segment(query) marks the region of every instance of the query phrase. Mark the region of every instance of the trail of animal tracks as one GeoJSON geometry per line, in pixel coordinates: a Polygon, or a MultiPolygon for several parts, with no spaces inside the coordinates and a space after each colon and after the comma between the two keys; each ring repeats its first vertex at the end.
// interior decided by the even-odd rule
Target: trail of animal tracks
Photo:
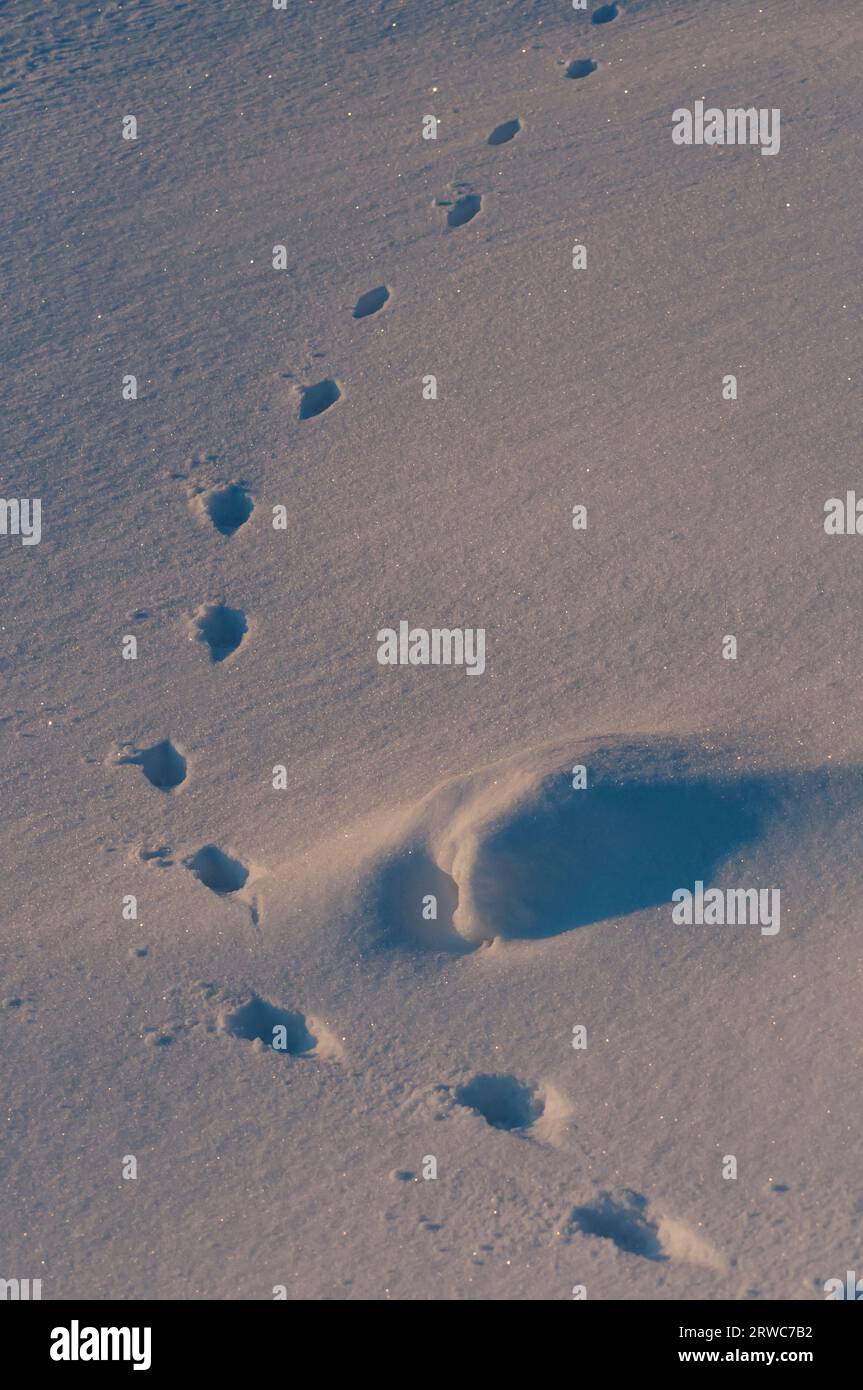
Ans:
{"type": "Polygon", "coordinates": [[[853,0],[638,0],[575,11],[561,0],[360,0],[292,6],[25,2],[10,8],[0,83],[5,145],[3,497],[43,500],[40,544],[0,535],[4,905],[0,970],[4,1183],[0,1275],[42,1276],[45,1297],[270,1299],[277,1284],[299,1299],[565,1299],[582,1283],[592,1299],[812,1298],[859,1259],[859,916],[863,773],[860,537],[824,534],[823,502],[854,487],[859,449],[860,6],[853,0]],[[672,110],[698,102],[782,109],[782,149],[680,146],[671,140],[672,110]],[[782,889],[781,929],[672,922],[670,896],[697,883],[782,889]],[[378,661],[379,632],[484,630],[484,667],[378,661]],[[120,1179],[126,1154],[139,1160],[135,1184],[120,1179]]]}

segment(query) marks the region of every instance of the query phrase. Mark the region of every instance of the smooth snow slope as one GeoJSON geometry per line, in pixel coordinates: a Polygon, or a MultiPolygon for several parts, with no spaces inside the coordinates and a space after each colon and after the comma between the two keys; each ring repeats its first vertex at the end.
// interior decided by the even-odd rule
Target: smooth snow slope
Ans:
{"type": "Polygon", "coordinates": [[[4,498],[42,498],[42,543],[0,535],[4,905],[0,972],[4,1181],[0,1277],[43,1278],[43,1298],[288,1298],[567,1299],[583,1283],[589,1299],[822,1298],[824,1280],[861,1267],[860,869],[863,804],[861,537],[824,534],[824,501],[859,486],[859,289],[863,17],[857,0],[634,0],[603,25],[561,0],[295,0],[281,13],[264,1],[19,0],[2,8],[4,498]],[[668,887],[691,885],[698,864],[717,885],[780,887],[782,927],[673,925],[668,887]],[[781,151],[674,146],[671,113],[698,101],[781,109],[781,151]],[[378,665],[376,632],[400,623],[486,629],[486,671],[378,665]],[[568,799],[576,763],[590,776],[583,809],[568,799]],[[434,924],[417,910],[429,892],[442,908],[434,924]],[[725,374],[738,376],[738,400],[721,399],[725,374]],[[738,660],[722,660],[724,635],[737,635],[738,660]],[[283,1026],[284,1054],[264,1045],[283,1026]]]}

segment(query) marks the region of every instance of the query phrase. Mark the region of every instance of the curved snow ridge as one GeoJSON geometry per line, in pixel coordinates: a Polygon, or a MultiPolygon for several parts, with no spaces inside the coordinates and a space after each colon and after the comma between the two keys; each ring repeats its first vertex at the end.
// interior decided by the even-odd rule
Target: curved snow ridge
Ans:
{"type": "Polygon", "coordinates": [[[464,953],[499,938],[544,938],[670,902],[674,889],[713,879],[721,862],[757,843],[780,796],[779,774],[769,770],[733,772],[740,751],[696,739],[599,739],[589,743],[543,746],[501,765],[481,769],[439,786],[406,816],[393,842],[377,855],[371,876],[386,940],[464,953]]]}

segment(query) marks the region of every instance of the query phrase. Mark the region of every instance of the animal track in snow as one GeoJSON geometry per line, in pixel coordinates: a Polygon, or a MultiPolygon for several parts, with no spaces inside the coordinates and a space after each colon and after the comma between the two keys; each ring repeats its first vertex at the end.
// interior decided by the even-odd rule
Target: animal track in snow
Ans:
{"type": "Polygon", "coordinates": [[[454,192],[452,197],[446,197],[437,200],[437,206],[447,210],[446,221],[449,228],[458,228],[465,225],[474,219],[482,209],[482,196],[459,186],[454,192]]]}
{"type": "Polygon", "coordinates": [[[272,1046],[275,1028],[284,1028],[285,1044],[283,1050],[292,1055],[308,1054],[315,1046],[317,1041],[306,1025],[306,1019],[301,1013],[282,1009],[270,1003],[257,995],[253,995],[245,1004],[223,1015],[223,1030],[233,1036],[252,1042],[259,1040],[267,1046],[272,1046]]]}
{"type": "Polygon", "coordinates": [[[449,1093],[451,1102],[470,1109],[483,1118],[491,1128],[522,1133],[536,1142],[546,1143],[557,1147],[565,1147],[572,1114],[572,1107],[566,1095],[550,1082],[534,1085],[523,1082],[513,1075],[481,1073],[451,1092],[448,1087],[436,1088],[449,1093]]]}
{"type": "Polygon", "coordinates": [[[298,418],[303,421],[319,416],[332,407],[341,397],[341,392],[337,383],[332,378],[326,378],[320,382],[310,386],[301,387],[298,418]]]}
{"type": "Polygon", "coordinates": [[[150,784],[160,790],[169,793],[185,781],[187,773],[187,761],[173,745],[168,738],[146,749],[136,749],[132,753],[118,758],[118,765],[139,765],[150,784]]]}
{"type": "Polygon", "coordinates": [[[287,1010],[270,1002],[257,994],[252,994],[243,1004],[224,1007],[219,1018],[219,1030],[227,1035],[253,1043],[260,1043],[265,1048],[299,1057],[315,1056],[322,1059],[337,1060],[342,1056],[341,1042],[321,1021],[306,1017],[299,1011],[287,1010]]]}
{"type": "Polygon", "coordinates": [[[473,194],[464,194],[457,199],[454,205],[447,213],[447,225],[454,228],[465,225],[478,215],[482,207],[482,200],[481,195],[473,194]]]}
{"type": "Polygon", "coordinates": [[[574,1208],[571,1217],[571,1228],[585,1235],[610,1240],[623,1253],[638,1255],[649,1260],[664,1261],[669,1257],[664,1253],[659,1237],[658,1226],[647,1216],[647,1198],[636,1192],[627,1189],[616,1199],[607,1191],[602,1191],[595,1202],[574,1208]]]}
{"type": "Polygon", "coordinates": [[[468,1084],[457,1087],[454,1100],[478,1113],[493,1128],[505,1130],[525,1130],[542,1117],[544,1106],[536,1087],[526,1085],[513,1076],[505,1074],[478,1074],[468,1084]]]}
{"type": "Polygon", "coordinates": [[[487,144],[491,146],[498,146],[509,142],[521,131],[521,123],[518,118],[514,118],[497,126],[488,137],[487,144]]]}
{"type": "Polygon", "coordinates": [[[228,537],[233,536],[251,517],[254,507],[253,499],[242,482],[217,485],[196,495],[193,504],[199,512],[209,518],[216,530],[221,534],[228,537]]]}
{"type": "Polygon", "coordinates": [[[238,860],[228,855],[213,845],[205,845],[194,854],[183,861],[199,880],[215,893],[221,896],[235,893],[244,887],[249,875],[248,869],[238,860]]]}
{"type": "Polygon", "coordinates": [[[174,863],[173,859],[169,857],[172,853],[170,846],[165,845],[161,845],[154,848],[142,847],[139,851],[139,859],[143,862],[152,862],[161,868],[172,867],[174,863]]]}
{"type": "Polygon", "coordinates": [[[220,663],[235,652],[242,644],[248,630],[248,626],[245,613],[240,609],[233,609],[222,604],[204,605],[198,609],[195,619],[198,640],[208,646],[212,663],[220,663]]]}
{"type": "Polygon", "coordinates": [[[768,775],[727,775],[727,759],[685,743],[660,739],[566,750],[541,750],[443,784],[406,816],[402,830],[371,866],[372,905],[386,945],[412,943],[458,954],[499,938],[540,939],[668,903],[675,889],[700,880],[709,884],[724,860],[757,842],[782,793],[782,780],[768,775]],[[590,769],[588,787],[575,791],[571,771],[576,762],[590,769]]]}
{"type": "Polygon", "coordinates": [[[360,319],[374,315],[380,311],[390,298],[389,289],[385,286],[380,286],[363,294],[359,298],[353,311],[353,318],[360,319]]]}
{"type": "Polygon", "coordinates": [[[566,77],[570,79],[577,80],[583,79],[592,73],[597,70],[597,63],[588,58],[572,60],[568,65],[566,69],[566,77]]]}
{"type": "Polygon", "coordinates": [[[252,871],[237,858],[223,851],[214,845],[208,844],[183,860],[183,864],[207,887],[216,895],[222,897],[236,897],[248,907],[252,924],[257,927],[260,922],[260,910],[257,898],[250,894],[252,871]]]}
{"type": "Polygon", "coordinates": [[[691,1264],[722,1274],[727,1269],[726,1259],[703,1236],[678,1219],[663,1215],[652,1216],[646,1196],[631,1190],[623,1190],[617,1198],[607,1190],[602,1190],[594,1201],[574,1207],[569,1222],[567,1231],[610,1241],[621,1253],[635,1255],[651,1261],[691,1264]]]}

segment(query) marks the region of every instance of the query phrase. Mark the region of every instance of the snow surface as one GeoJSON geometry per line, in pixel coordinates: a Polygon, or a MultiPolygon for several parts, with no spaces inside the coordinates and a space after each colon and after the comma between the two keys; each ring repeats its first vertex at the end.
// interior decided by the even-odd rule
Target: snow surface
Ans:
{"type": "Polygon", "coordinates": [[[0,1277],[42,1278],[44,1298],[270,1299],[280,1284],[291,1299],[569,1299],[579,1283],[591,1299],[822,1298],[824,1280],[861,1267],[860,869],[863,825],[861,537],[824,534],[824,502],[859,484],[859,291],[863,13],[857,0],[632,0],[604,25],[560,0],[295,0],[281,13],[262,0],[19,0],[2,13],[4,498],[42,498],[42,543],[0,535],[3,861],[0,1277]],[[699,865],[714,884],[781,888],[782,928],[673,925],[669,886],[692,886],[699,865]],[[781,109],[781,152],[673,145],[671,111],[696,102],[781,109]],[[378,665],[376,632],[400,623],[486,629],[486,671],[378,665]],[[426,893],[439,897],[437,923],[418,911],[426,893]],[[725,374],[738,375],[739,399],[721,399],[725,374]],[[588,789],[571,790],[573,765],[588,767],[588,789]],[[124,375],[138,376],[138,400],[121,399],[124,375]],[[738,660],[722,660],[724,635],[738,636],[738,660]],[[437,141],[421,138],[425,115],[440,118],[437,141]]]}

